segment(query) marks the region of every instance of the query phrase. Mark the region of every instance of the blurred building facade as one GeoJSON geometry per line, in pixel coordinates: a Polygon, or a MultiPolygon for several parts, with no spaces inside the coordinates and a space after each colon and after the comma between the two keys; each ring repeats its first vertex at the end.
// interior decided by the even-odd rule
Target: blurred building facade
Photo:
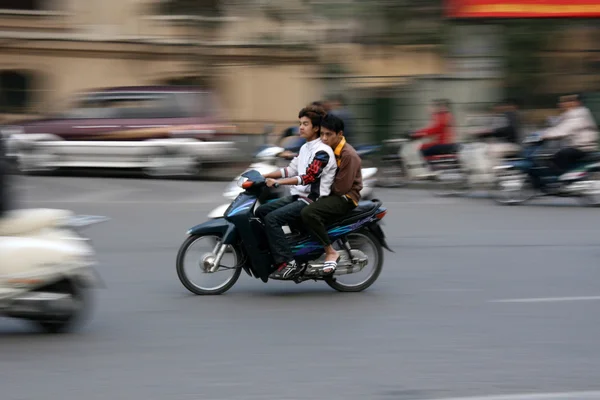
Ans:
{"type": "Polygon", "coordinates": [[[354,86],[385,86],[406,76],[441,73],[444,64],[433,46],[386,47],[344,43],[352,24],[348,21],[312,20],[311,14],[303,14],[301,2],[289,3],[284,20],[277,19],[251,1],[234,4],[227,8],[225,15],[218,18],[205,18],[166,14],[160,0],[0,0],[0,110],[6,120],[25,115],[38,115],[68,107],[68,100],[77,92],[100,87],[200,83],[214,90],[220,99],[224,117],[237,124],[242,132],[260,132],[265,123],[275,123],[279,128],[295,122],[297,110],[309,101],[319,99],[329,90],[334,90],[330,83],[328,65],[344,65],[344,74],[355,77],[350,84],[354,86]],[[311,20],[311,29],[306,28],[311,20]]]}

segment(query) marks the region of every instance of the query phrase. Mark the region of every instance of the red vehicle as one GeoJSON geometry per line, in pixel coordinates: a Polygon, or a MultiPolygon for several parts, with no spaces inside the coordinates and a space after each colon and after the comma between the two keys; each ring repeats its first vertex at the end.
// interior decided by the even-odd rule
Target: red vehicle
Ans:
{"type": "Polygon", "coordinates": [[[218,109],[215,98],[212,93],[193,87],[182,87],[147,86],[149,87],[119,87],[88,92],[76,97],[73,107],[66,111],[43,119],[11,123],[11,131],[26,134],[49,134],[68,141],[138,141],[152,139],[179,138],[193,138],[203,140],[215,139],[222,134],[232,133],[233,127],[223,122],[218,116],[218,109]]]}
{"type": "Polygon", "coordinates": [[[66,111],[42,119],[17,122],[1,128],[1,133],[12,138],[14,158],[21,171],[52,170],[60,168],[91,168],[144,169],[149,175],[164,174],[179,170],[195,174],[201,166],[225,161],[236,153],[230,136],[235,133],[235,128],[220,119],[215,97],[212,93],[193,87],[121,87],[87,92],[75,97],[74,105],[66,111]]]}

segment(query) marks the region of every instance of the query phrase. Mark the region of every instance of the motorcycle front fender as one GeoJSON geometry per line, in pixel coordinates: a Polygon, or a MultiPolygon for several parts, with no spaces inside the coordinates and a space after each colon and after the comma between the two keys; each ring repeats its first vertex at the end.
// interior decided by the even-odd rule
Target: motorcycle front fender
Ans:
{"type": "Polygon", "coordinates": [[[223,218],[218,218],[216,219],[212,219],[193,227],[187,231],[188,235],[202,236],[211,235],[216,235],[222,238],[222,243],[227,244],[235,244],[237,237],[237,230],[234,225],[223,218]]]}
{"type": "Polygon", "coordinates": [[[208,214],[208,218],[210,219],[223,218],[225,212],[230,205],[230,203],[226,203],[219,206],[214,209],[208,214]]]}

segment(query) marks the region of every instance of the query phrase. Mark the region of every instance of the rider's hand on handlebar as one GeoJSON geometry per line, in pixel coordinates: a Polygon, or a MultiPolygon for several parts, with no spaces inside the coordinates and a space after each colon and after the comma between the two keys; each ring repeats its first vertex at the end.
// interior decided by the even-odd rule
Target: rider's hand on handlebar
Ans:
{"type": "Polygon", "coordinates": [[[279,185],[275,179],[271,178],[267,178],[266,181],[267,188],[268,187],[275,187],[279,186],[279,185]]]}
{"type": "Polygon", "coordinates": [[[297,154],[291,151],[287,150],[284,151],[278,154],[279,157],[282,158],[286,159],[290,159],[294,158],[297,154]]]}

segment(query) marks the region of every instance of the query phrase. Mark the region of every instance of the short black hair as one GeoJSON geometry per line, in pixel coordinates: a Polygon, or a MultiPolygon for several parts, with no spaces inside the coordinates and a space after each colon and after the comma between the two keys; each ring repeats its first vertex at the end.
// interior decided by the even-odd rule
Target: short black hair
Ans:
{"type": "Polygon", "coordinates": [[[343,120],[335,115],[328,113],[323,119],[321,122],[321,126],[336,133],[336,134],[342,132],[344,129],[344,124],[343,120]]]}
{"type": "Polygon", "coordinates": [[[310,119],[313,127],[319,128],[318,134],[320,137],[320,129],[323,118],[328,114],[325,111],[322,107],[316,106],[311,104],[299,111],[298,118],[306,117],[310,119]]]}

